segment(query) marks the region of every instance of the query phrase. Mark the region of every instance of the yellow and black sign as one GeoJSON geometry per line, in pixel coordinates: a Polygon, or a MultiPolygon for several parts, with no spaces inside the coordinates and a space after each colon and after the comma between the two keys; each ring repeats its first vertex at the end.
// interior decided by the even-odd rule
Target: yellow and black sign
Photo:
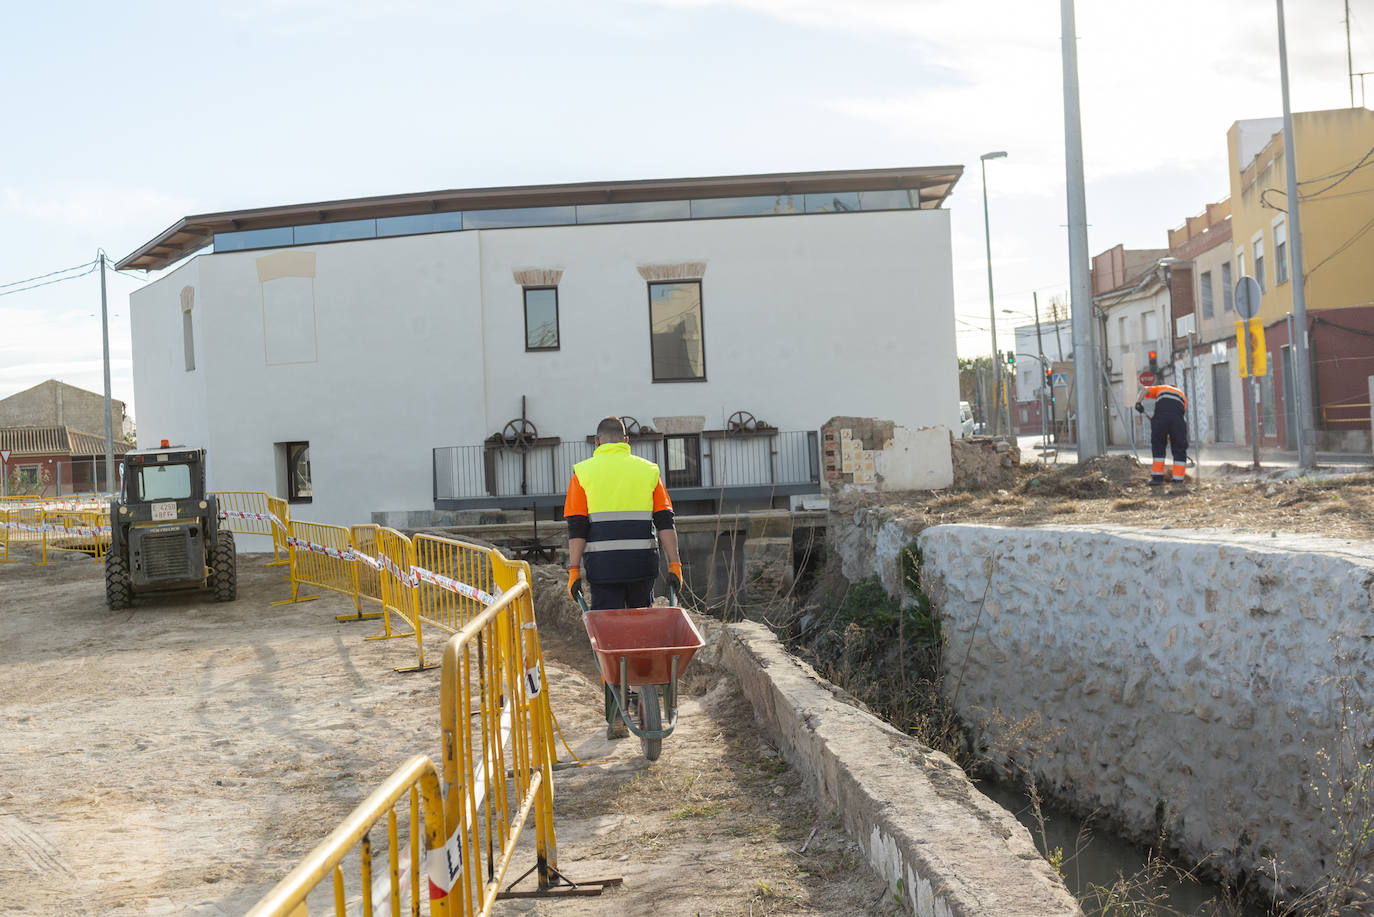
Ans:
{"type": "Polygon", "coordinates": [[[1239,354],[1238,365],[1238,377],[1267,375],[1267,356],[1265,348],[1265,334],[1261,319],[1257,317],[1248,320],[1235,322],[1237,345],[1239,354]],[[1250,354],[1253,354],[1253,374],[1250,370],[1250,354]],[[1247,349],[1246,330],[1247,324],[1249,335],[1248,347],[1247,349]]]}

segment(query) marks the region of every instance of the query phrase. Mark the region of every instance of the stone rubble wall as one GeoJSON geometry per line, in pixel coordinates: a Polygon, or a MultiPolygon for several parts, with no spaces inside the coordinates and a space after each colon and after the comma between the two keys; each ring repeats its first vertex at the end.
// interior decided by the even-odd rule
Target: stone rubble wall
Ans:
{"type": "MultiPolygon", "coordinates": [[[[947,693],[958,687],[956,707],[965,720],[982,728],[992,754],[1027,766],[1056,795],[1105,814],[1128,832],[1148,840],[1163,821],[1175,846],[1228,872],[1260,868],[1276,855],[1289,883],[1307,887],[1335,860],[1331,832],[1316,801],[1319,749],[1332,747],[1342,734],[1340,679],[1374,670],[1374,548],[1366,544],[1308,537],[1135,530],[1112,526],[1017,528],[945,524],[921,532],[926,586],[944,621],[947,693]]],[[[897,524],[868,518],[865,539],[836,533],[837,545],[875,544],[880,573],[897,524]]],[[[1359,704],[1368,705],[1374,686],[1366,683],[1359,704]]],[[[1360,739],[1368,739],[1369,723],[1358,722],[1360,739]]]]}

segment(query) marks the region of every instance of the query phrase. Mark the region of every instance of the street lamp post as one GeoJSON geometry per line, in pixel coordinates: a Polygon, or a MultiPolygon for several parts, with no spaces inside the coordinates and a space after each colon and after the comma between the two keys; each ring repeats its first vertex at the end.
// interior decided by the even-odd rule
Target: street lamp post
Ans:
{"type": "Polygon", "coordinates": [[[985,221],[985,241],[987,252],[987,266],[992,346],[992,359],[994,375],[994,397],[996,404],[995,415],[999,418],[993,429],[994,436],[1000,423],[1000,416],[1002,402],[1003,384],[1000,356],[997,345],[996,324],[996,311],[994,303],[992,266],[991,262],[989,217],[986,178],[986,162],[991,159],[1005,158],[1008,154],[1004,151],[984,153],[980,158],[980,168],[982,177],[983,197],[985,221]]]}

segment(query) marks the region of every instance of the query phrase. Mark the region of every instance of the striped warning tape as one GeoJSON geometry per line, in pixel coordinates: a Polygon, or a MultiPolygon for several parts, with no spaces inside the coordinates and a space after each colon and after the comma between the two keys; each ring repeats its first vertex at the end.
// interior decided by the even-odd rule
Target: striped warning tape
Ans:
{"type": "Polygon", "coordinates": [[[281,519],[271,512],[264,513],[221,509],[219,515],[221,519],[235,518],[244,519],[251,519],[259,521],[269,521],[275,526],[287,532],[288,528],[281,519]]]}
{"type": "Polygon", "coordinates": [[[483,603],[489,606],[499,600],[501,590],[495,586],[496,596],[472,586],[417,566],[411,566],[411,573],[421,581],[483,603]]]}
{"type": "Polygon", "coordinates": [[[0,522],[0,528],[37,533],[53,533],[75,535],[87,535],[97,537],[110,534],[110,527],[67,527],[49,524],[34,524],[11,522],[0,522]]]}
{"type": "MultiPolygon", "coordinates": [[[[490,606],[498,601],[503,591],[494,586],[495,594],[417,566],[411,566],[408,572],[403,570],[385,555],[372,556],[352,549],[338,549],[318,544],[297,536],[288,535],[285,540],[288,546],[346,561],[361,561],[376,570],[385,569],[407,586],[415,587],[423,582],[466,597],[490,606]]],[[[273,514],[245,513],[234,511],[221,511],[222,516],[232,514],[239,518],[271,519],[280,525],[279,521],[273,514]]]]}
{"type": "Polygon", "coordinates": [[[346,561],[354,559],[356,553],[350,549],[341,550],[314,543],[306,539],[288,535],[285,541],[290,546],[304,549],[309,552],[323,554],[330,557],[346,561]]]}

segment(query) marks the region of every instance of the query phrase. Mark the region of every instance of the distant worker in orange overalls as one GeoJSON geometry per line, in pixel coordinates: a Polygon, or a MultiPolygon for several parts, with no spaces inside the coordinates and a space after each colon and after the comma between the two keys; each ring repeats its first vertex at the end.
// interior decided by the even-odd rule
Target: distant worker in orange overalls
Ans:
{"type": "Polygon", "coordinates": [[[1154,385],[1142,388],[1135,404],[1135,410],[1148,416],[1151,422],[1152,467],[1149,486],[1159,486],[1164,483],[1166,447],[1172,448],[1172,482],[1179,485],[1185,482],[1188,443],[1186,416],[1187,400],[1183,391],[1170,385],[1154,385]]]}

